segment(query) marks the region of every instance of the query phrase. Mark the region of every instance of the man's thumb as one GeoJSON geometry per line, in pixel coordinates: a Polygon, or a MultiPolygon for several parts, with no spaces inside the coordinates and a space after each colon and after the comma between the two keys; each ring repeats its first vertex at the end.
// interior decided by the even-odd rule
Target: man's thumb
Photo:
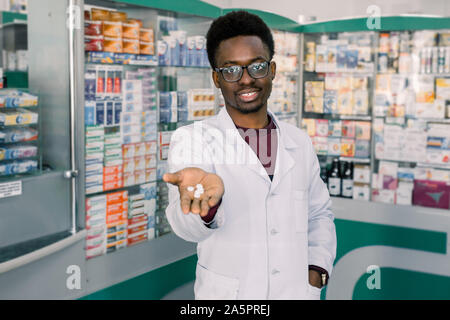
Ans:
{"type": "Polygon", "coordinates": [[[163,181],[174,185],[178,185],[180,182],[180,177],[178,173],[165,173],[163,176],[163,181]]]}

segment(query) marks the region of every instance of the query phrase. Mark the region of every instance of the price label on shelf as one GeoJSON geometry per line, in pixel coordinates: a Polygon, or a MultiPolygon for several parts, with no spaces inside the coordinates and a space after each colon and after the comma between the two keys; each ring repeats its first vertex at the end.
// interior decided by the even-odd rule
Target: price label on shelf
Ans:
{"type": "Polygon", "coordinates": [[[20,195],[22,194],[22,181],[16,181],[12,182],[4,183],[0,184],[0,198],[4,198],[9,197],[20,195]]]}

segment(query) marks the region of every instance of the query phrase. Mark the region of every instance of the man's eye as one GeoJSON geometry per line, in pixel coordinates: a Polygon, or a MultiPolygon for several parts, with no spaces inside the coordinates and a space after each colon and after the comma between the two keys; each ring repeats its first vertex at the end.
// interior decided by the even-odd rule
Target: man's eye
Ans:
{"type": "Polygon", "coordinates": [[[238,73],[239,71],[239,67],[235,66],[231,66],[233,67],[229,67],[225,69],[226,72],[231,74],[232,73],[238,73]]]}
{"type": "Polygon", "coordinates": [[[260,70],[264,68],[264,64],[262,63],[256,63],[258,64],[253,64],[251,67],[252,69],[256,71],[260,70]]]}

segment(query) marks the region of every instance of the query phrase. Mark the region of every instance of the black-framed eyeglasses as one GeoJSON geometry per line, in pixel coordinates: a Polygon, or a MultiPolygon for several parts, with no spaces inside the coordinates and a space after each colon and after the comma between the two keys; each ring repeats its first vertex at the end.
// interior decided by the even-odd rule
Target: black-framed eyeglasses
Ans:
{"type": "Polygon", "coordinates": [[[219,68],[215,68],[215,72],[221,73],[225,81],[230,82],[235,82],[239,81],[242,77],[244,69],[247,69],[248,73],[252,78],[257,79],[263,78],[267,76],[269,69],[270,61],[266,61],[262,62],[257,62],[250,64],[246,66],[235,65],[227,67],[219,68]]]}

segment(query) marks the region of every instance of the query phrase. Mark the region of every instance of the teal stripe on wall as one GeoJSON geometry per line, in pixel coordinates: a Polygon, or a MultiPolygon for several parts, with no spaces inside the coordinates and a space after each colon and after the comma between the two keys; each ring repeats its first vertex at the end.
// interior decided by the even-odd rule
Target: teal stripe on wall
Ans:
{"type": "Polygon", "coordinates": [[[174,289],[195,279],[195,271],[197,260],[197,255],[192,256],[184,259],[160,268],[123,282],[99,291],[84,297],[80,300],[159,300],[174,289]]]}
{"type": "Polygon", "coordinates": [[[380,289],[374,288],[370,290],[367,285],[367,280],[372,275],[368,274],[362,276],[356,285],[352,299],[355,300],[448,300],[450,297],[450,277],[441,276],[391,268],[380,268],[380,289]]]}

